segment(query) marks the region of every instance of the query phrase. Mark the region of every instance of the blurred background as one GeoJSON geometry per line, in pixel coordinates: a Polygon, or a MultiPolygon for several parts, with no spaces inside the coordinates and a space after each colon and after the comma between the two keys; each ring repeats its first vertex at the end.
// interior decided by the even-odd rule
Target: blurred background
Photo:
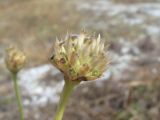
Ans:
{"type": "Polygon", "coordinates": [[[26,67],[19,73],[19,80],[25,111],[26,120],[52,120],[55,113],[56,107],[63,84],[63,78],[60,72],[48,62],[53,42],[56,37],[63,38],[67,33],[79,33],[83,27],[91,32],[100,33],[103,39],[110,42],[109,55],[111,62],[109,69],[104,74],[102,78],[93,82],[86,82],[77,87],[70,99],[64,116],[64,120],[160,120],[160,0],[68,0],[0,0],[0,120],[18,120],[19,118],[14,92],[10,75],[6,68],[4,63],[5,49],[10,45],[15,45],[22,49],[26,53],[28,60],[26,67]]]}

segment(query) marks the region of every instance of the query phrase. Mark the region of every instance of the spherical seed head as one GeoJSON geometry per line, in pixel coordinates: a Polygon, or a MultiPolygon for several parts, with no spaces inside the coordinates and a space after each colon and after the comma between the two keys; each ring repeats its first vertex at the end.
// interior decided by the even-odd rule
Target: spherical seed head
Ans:
{"type": "Polygon", "coordinates": [[[94,80],[100,77],[106,69],[107,68],[108,60],[106,53],[104,50],[105,46],[104,47],[104,42],[101,40],[100,35],[97,37],[92,37],[85,33],[80,33],[82,34],[74,35],[67,35],[65,39],[63,40],[56,40],[54,46],[53,55],[51,56],[51,60],[52,64],[56,66],[64,75],[65,79],[76,81],[83,81],[94,80]]]}
{"type": "Polygon", "coordinates": [[[15,47],[9,47],[6,51],[6,55],[5,59],[6,65],[9,71],[13,72],[11,73],[16,73],[22,68],[23,68],[24,65],[26,61],[26,57],[23,52],[18,49],[15,47]]]}

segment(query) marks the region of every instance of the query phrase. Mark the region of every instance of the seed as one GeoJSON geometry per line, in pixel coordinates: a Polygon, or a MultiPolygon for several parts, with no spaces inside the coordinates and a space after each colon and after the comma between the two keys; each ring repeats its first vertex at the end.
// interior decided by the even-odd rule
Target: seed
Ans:
{"type": "Polygon", "coordinates": [[[65,64],[66,62],[67,61],[63,58],[61,58],[60,61],[60,63],[65,64]]]}

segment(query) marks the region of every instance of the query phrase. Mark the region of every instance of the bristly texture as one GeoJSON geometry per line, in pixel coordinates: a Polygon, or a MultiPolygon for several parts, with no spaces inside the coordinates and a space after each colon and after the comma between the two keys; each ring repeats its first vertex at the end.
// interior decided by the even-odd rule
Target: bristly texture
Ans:
{"type": "Polygon", "coordinates": [[[26,57],[23,52],[18,49],[15,47],[9,47],[6,51],[6,55],[5,59],[6,65],[10,72],[11,71],[12,73],[16,73],[21,69],[22,69],[26,61],[26,57]]]}
{"type": "Polygon", "coordinates": [[[54,45],[54,52],[52,56],[51,55],[51,60],[52,64],[56,66],[64,75],[65,79],[76,81],[83,81],[94,80],[100,77],[106,69],[107,68],[108,60],[106,53],[104,49],[105,48],[104,43],[104,41],[102,41],[100,35],[96,38],[88,35],[89,34],[83,33],[82,33],[78,35],[67,35],[65,39],[63,40],[59,40],[57,39],[54,45]]]}

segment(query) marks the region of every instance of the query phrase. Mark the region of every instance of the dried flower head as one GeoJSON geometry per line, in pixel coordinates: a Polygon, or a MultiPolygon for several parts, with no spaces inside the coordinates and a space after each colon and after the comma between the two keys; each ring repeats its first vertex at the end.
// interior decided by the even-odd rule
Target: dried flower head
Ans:
{"type": "Polygon", "coordinates": [[[100,34],[97,38],[95,37],[89,36],[89,35],[85,33],[82,33],[78,35],[67,35],[65,39],[63,40],[56,40],[53,49],[54,47],[54,52],[52,56],[51,55],[51,60],[52,64],[56,66],[64,75],[65,79],[71,80],[74,81],[83,81],[94,80],[100,77],[106,69],[107,68],[108,60],[108,59],[104,50],[104,43],[101,39],[100,34]]]}
{"type": "Polygon", "coordinates": [[[26,60],[26,57],[23,52],[18,49],[15,47],[10,47],[6,50],[7,54],[6,52],[6,58],[5,59],[6,65],[10,72],[11,71],[12,73],[16,73],[22,68],[23,68],[24,65],[26,60]]]}

